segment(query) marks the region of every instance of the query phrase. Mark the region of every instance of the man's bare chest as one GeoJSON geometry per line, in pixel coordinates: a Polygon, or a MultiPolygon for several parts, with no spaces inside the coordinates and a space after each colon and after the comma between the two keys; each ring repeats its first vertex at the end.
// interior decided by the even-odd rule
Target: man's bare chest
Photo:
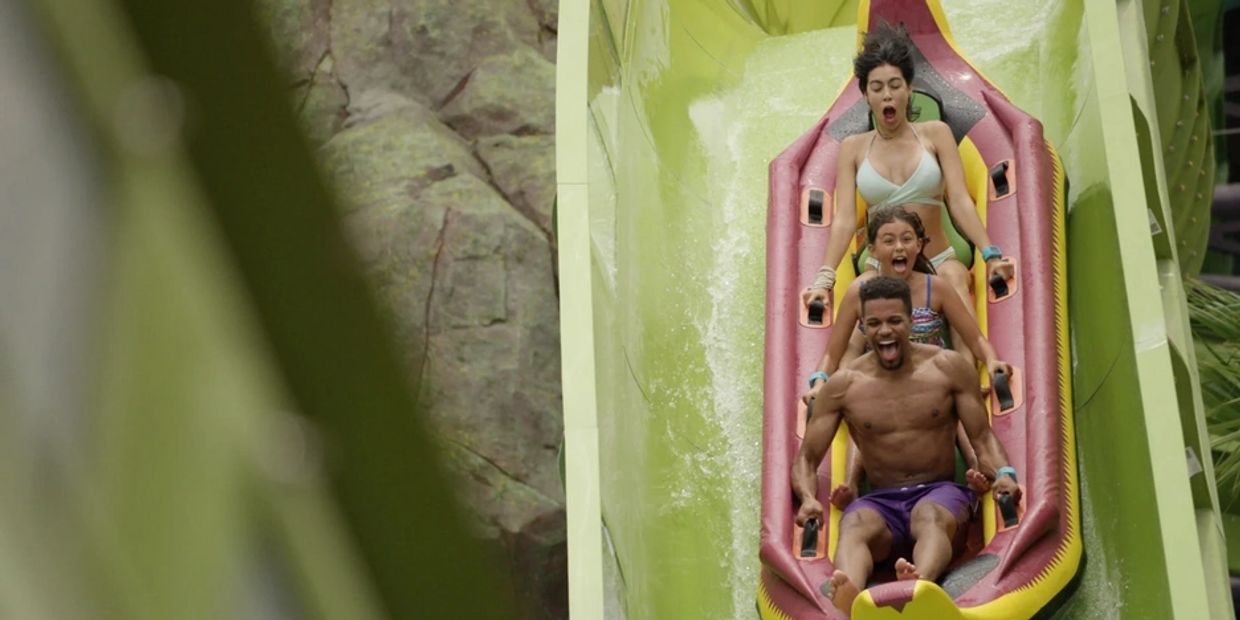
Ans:
{"type": "Polygon", "coordinates": [[[914,375],[899,381],[885,381],[871,378],[864,381],[851,390],[845,403],[844,416],[850,426],[856,428],[858,432],[882,434],[901,431],[938,429],[955,423],[953,400],[945,380],[941,375],[924,377],[914,375]]]}

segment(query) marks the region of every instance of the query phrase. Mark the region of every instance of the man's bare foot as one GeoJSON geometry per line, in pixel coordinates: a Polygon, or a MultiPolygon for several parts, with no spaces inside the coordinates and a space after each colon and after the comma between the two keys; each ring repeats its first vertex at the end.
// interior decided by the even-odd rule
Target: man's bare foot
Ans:
{"type": "Polygon", "coordinates": [[[966,481],[969,488],[979,495],[986,493],[990,490],[991,484],[988,478],[983,474],[973,469],[968,469],[965,475],[966,481]]]}
{"type": "Polygon", "coordinates": [[[841,510],[845,509],[855,498],[856,492],[854,488],[845,484],[840,484],[831,491],[829,498],[829,502],[841,510]]]}
{"type": "Polygon", "coordinates": [[[903,558],[899,558],[895,565],[897,580],[916,580],[921,578],[914,565],[903,558]]]}
{"type": "Polygon", "coordinates": [[[837,609],[850,616],[853,603],[859,592],[857,586],[851,582],[846,573],[841,570],[836,570],[829,581],[830,588],[827,593],[827,597],[837,609]]]}

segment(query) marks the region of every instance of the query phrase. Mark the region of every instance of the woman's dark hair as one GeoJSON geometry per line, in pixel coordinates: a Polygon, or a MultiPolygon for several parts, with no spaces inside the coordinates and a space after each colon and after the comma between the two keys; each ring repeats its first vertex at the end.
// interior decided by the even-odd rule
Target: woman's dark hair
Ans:
{"type": "Polygon", "coordinates": [[[870,211],[870,217],[867,227],[867,233],[868,243],[872,246],[877,242],[878,232],[882,226],[897,221],[902,221],[910,225],[918,239],[922,241],[922,249],[914,259],[913,267],[915,271],[931,274],[937,273],[932,263],[925,257],[924,250],[928,239],[922,221],[918,215],[907,210],[903,206],[895,205],[870,211]]]}
{"type": "Polygon", "coordinates": [[[909,120],[916,120],[921,111],[913,107],[911,89],[915,74],[911,42],[902,24],[894,27],[883,21],[873,30],[867,33],[863,41],[862,50],[854,60],[854,74],[858,81],[858,87],[865,95],[870,72],[881,65],[887,64],[898,68],[910,90],[909,108],[906,113],[909,120]]]}

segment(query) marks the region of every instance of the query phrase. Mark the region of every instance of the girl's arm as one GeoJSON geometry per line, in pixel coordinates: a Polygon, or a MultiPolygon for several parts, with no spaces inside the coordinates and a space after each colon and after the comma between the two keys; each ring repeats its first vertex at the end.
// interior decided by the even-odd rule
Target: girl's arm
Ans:
{"type": "MultiPolygon", "coordinates": [[[[858,320],[858,290],[861,278],[853,282],[845,293],[844,298],[840,305],[832,326],[827,348],[816,370],[821,371],[829,375],[834,374],[840,366],[840,361],[848,347],[850,333],[855,330],[858,320]]],[[[810,398],[816,398],[819,392],[826,381],[819,381],[802,396],[802,401],[808,403],[810,398]]]]}
{"type": "Polygon", "coordinates": [[[829,375],[836,372],[849,346],[850,339],[859,321],[859,310],[858,306],[860,279],[856,279],[848,288],[840,305],[832,328],[827,347],[818,369],[824,371],[829,375]]]}
{"type": "Polygon", "coordinates": [[[938,312],[943,314],[952,328],[958,333],[962,340],[957,346],[963,344],[979,359],[983,360],[991,374],[1001,369],[1010,374],[1010,366],[999,359],[992,345],[982,334],[974,318],[952,286],[940,277],[931,276],[931,292],[935,305],[939,306],[938,312]]]}

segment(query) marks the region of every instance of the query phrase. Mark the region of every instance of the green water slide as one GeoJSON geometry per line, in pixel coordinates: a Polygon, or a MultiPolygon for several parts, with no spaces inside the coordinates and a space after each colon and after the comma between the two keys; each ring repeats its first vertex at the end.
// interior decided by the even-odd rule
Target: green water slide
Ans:
{"type": "MultiPolygon", "coordinates": [[[[758,569],[767,163],[820,117],[849,76],[855,40],[856,2],[797,2],[773,0],[576,0],[561,3],[558,98],[559,235],[565,372],[566,458],[570,543],[570,604],[575,618],[752,618],[758,569]]],[[[1196,189],[1168,185],[1167,176],[1185,178],[1185,147],[1195,143],[1197,105],[1169,111],[1150,59],[1186,57],[1159,47],[1183,43],[1175,19],[1189,19],[1180,2],[943,0],[944,9],[960,50],[1017,105],[1043,122],[1047,139],[1060,150],[1069,180],[1069,288],[1085,558],[1078,580],[1059,603],[1058,617],[1232,618],[1225,553],[1180,278],[1181,256],[1195,250],[1175,243],[1175,227],[1192,216],[1176,210],[1177,194],[1196,189]]],[[[1185,79],[1183,101],[1199,98],[1200,85],[1185,79]]]]}

